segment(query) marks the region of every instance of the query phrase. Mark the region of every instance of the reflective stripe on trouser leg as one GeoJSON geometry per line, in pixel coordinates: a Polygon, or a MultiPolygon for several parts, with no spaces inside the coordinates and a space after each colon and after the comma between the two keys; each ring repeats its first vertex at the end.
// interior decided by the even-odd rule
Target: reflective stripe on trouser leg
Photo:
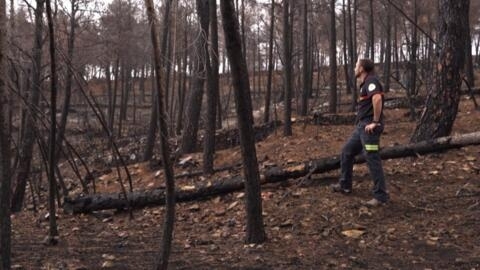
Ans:
{"type": "Polygon", "coordinates": [[[383,169],[381,158],[379,154],[379,150],[380,136],[383,130],[375,130],[373,133],[369,134],[365,132],[364,127],[361,131],[361,138],[363,146],[365,152],[364,153],[369,170],[374,184],[373,189],[373,196],[377,199],[381,201],[387,201],[389,197],[386,188],[385,178],[384,174],[383,169]]]}
{"type": "Polygon", "coordinates": [[[378,151],[379,151],[379,145],[377,144],[365,144],[365,150],[369,152],[378,151]]]}

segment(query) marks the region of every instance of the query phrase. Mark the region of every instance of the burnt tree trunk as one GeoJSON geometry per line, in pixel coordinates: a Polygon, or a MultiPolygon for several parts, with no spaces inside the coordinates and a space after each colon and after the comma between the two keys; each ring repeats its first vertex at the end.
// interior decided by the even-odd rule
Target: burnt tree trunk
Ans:
{"type": "Polygon", "coordinates": [[[368,16],[368,22],[367,35],[366,54],[366,58],[370,58],[373,61],[375,61],[374,50],[375,52],[374,35],[374,23],[373,0],[369,0],[368,5],[368,11],[369,9],[368,16]]]}
{"type": "MultiPolygon", "coordinates": [[[[218,59],[215,53],[210,54],[207,47],[206,47],[204,52],[206,56],[207,80],[207,96],[206,121],[204,142],[203,155],[203,169],[205,174],[208,175],[213,173],[215,145],[216,116],[218,84],[218,59]],[[213,68],[211,63],[215,64],[215,68],[213,68]]],[[[218,30],[217,25],[212,25],[217,23],[217,9],[216,0],[210,0],[206,7],[209,11],[209,19],[211,33],[218,30]]],[[[215,33],[216,40],[212,42],[212,53],[214,50],[213,43],[217,44],[216,50],[218,54],[218,35],[215,33]]]]}
{"type": "MultiPolygon", "coordinates": [[[[67,69],[66,79],[65,84],[65,94],[60,121],[58,129],[58,133],[56,139],[56,143],[60,146],[64,136],[66,128],[68,115],[70,107],[71,93],[73,81],[73,59],[74,53],[75,39],[76,17],[76,13],[79,7],[77,0],[71,0],[70,28],[70,32],[68,36],[68,44],[67,53],[68,61],[67,65],[71,65],[72,67],[67,69]]],[[[61,148],[59,146],[55,157],[59,157],[60,152],[61,148]]]]}
{"type": "Polygon", "coordinates": [[[347,33],[347,26],[348,28],[347,17],[346,5],[345,0],[343,0],[342,3],[342,14],[343,24],[342,28],[343,32],[342,43],[342,47],[344,63],[343,62],[345,80],[346,88],[346,94],[351,96],[352,92],[351,85],[349,82],[351,81],[350,76],[349,68],[349,64],[352,60],[348,57],[347,33]]]}
{"type": "Polygon", "coordinates": [[[0,112],[0,270],[7,270],[11,269],[11,219],[10,206],[11,184],[11,171],[10,167],[11,162],[10,149],[9,134],[7,134],[7,106],[8,102],[6,92],[7,80],[6,58],[7,46],[7,29],[6,6],[5,0],[0,0],[0,105],[1,103],[0,112]]]}
{"type": "Polygon", "coordinates": [[[117,57],[115,62],[114,73],[114,85],[113,85],[111,105],[109,117],[108,126],[110,133],[113,134],[114,132],[114,125],[116,109],[117,98],[118,86],[119,77],[120,59],[119,55],[117,53],[117,57]]]}
{"type": "Polygon", "coordinates": [[[472,89],[475,85],[474,69],[473,65],[472,46],[472,42],[470,24],[469,20],[467,19],[468,20],[464,20],[465,25],[464,26],[465,30],[469,31],[467,32],[465,39],[466,37],[465,60],[465,67],[466,79],[472,89]]]}
{"type": "Polygon", "coordinates": [[[329,50],[330,66],[330,78],[329,85],[330,83],[329,100],[329,113],[337,113],[337,60],[336,25],[335,0],[330,0],[330,46],[329,50]]]}
{"type": "Polygon", "coordinates": [[[284,66],[284,127],[283,136],[292,136],[292,125],[291,121],[292,107],[291,101],[292,95],[292,84],[293,76],[292,71],[293,67],[292,58],[292,52],[291,48],[292,42],[291,38],[292,34],[291,29],[290,15],[291,11],[290,4],[290,0],[283,0],[283,38],[284,66]]]}
{"type": "Polygon", "coordinates": [[[389,3],[385,3],[387,11],[386,22],[386,35],[385,54],[385,58],[384,79],[383,77],[384,83],[384,91],[387,92],[390,90],[390,80],[391,68],[392,48],[392,44],[391,40],[392,32],[392,20],[391,15],[393,17],[391,4],[388,2],[389,3]]]}
{"type": "MultiPolygon", "coordinates": [[[[350,109],[352,112],[356,110],[357,100],[358,95],[356,85],[356,80],[354,70],[357,56],[356,51],[356,43],[354,33],[354,29],[356,22],[352,16],[352,5],[351,0],[348,0],[347,4],[348,6],[348,20],[349,28],[348,26],[349,31],[348,35],[349,51],[350,62],[349,69],[349,79],[348,83],[351,85],[352,91],[352,101],[350,109]]],[[[354,6],[356,1],[354,1],[354,6]]],[[[356,32],[356,27],[355,30],[356,32]]]]}
{"type": "MultiPolygon", "coordinates": [[[[149,131],[147,137],[147,141],[143,158],[144,161],[147,161],[151,159],[153,155],[153,150],[154,148],[157,129],[157,124],[159,113],[158,105],[159,103],[157,94],[159,89],[157,89],[152,97],[152,108],[150,120],[149,131]]],[[[167,0],[165,8],[165,16],[163,17],[162,38],[160,52],[162,59],[166,59],[167,55],[167,49],[170,24],[170,14],[171,4],[173,0],[167,0]]],[[[165,67],[162,62],[162,67],[165,67]]],[[[167,72],[167,77],[169,76],[167,72]]],[[[154,86],[157,87],[157,85],[154,86]]]]}
{"type": "Polygon", "coordinates": [[[218,25],[217,4],[215,0],[210,0],[209,6],[210,18],[210,37],[211,51],[210,56],[211,62],[212,78],[213,82],[211,86],[213,89],[214,97],[215,99],[216,129],[222,129],[222,118],[220,102],[221,102],[220,94],[219,73],[219,56],[218,33],[218,25]]]}
{"type": "Polygon", "coordinates": [[[410,58],[408,62],[408,69],[409,73],[408,77],[407,92],[408,99],[410,100],[410,120],[414,121],[416,117],[414,101],[414,97],[416,96],[417,88],[417,60],[418,46],[417,25],[418,17],[417,4],[417,0],[413,0],[413,18],[414,24],[412,24],[412,34],[410,44],[410,58]]]}
{"type": "Polygon", "coordinates": [[[25,123],[23,133],[23,139],[20,146],[19,157],[19,163],[17,171],[16,184],[12,199],[12,212],[17,212],[21,211],[24,200],[27,180],[30,174],[31,164],[33,153],[33,149],[35,141],[34,127],[35,123],[34,116],[34,107],[38,107],[39,103],[41,84],[41,78],[43,30],[43,16],[45,0],[36,0],[37,6],[35,10],[35,23],[34,42],[32,56],[32,79],[29,97],[29,107],[26,111],[27,115],[25,119],[25,123]]]}
{"type": "Polygon", "coordinates": [[[206,57],[205,53],[208,39],[208,17],[209,13],[208,6],[208,0],[196,0],[197,8],[197,13],[200,23],[200,30],[201,32],[195,43],[196,43],[195,48],[197,56],[195,57],[194,70],[194,76],[189,94],[189,97],[187,101],[184,131],[183,129],[180,151],[183,154],[194,152],[197,141],[197,134],[199,127],[200,116],[206,75],[206,57]]]}
{"type": "MultiPolygon", "coordinates": [[[[165,193],[163,189],[156,189],[148,191],[128,193],[128,202],[124,199],[123,194],[97,194],[79,197],[74,199],[66,197],[65,210],[71,213],[86,213],[99,210],[108,209],[123,209],[127,207],[130,200],[132,207],[138,208],[147,206],[164,205],[165,201],[164,199],[165,193]]],[[[403,145],[398,145],[385,148],[380,151],[380,155],[383,160],[410,157],[414,157],[431,153],[442,152],[451,149],[456,149],[471,145],[480,145],[480,132],[476,132],[455,136],[441,138],[403,145]]],[[[286,168],[274,167],[267,169],[263,172],[263,178],[261,184],[274,183],[321,173],[332,171],[340,168],[340,157],[337,155],[318,159],[305,161],[286,168]]],[[[191,201],[243,190],[245,181],[239,176],[231,178],[219,179],[211,183],[197,185],[193,190],[181,190],[176,193],[176,202],[182,202],[191,201]]],[[[355,163],[364,163],[365,160],[362,155],[356,158],[355,163]]]]}
{"type": "MultiPolygon", "coordinates": [[[[181,73],[183,78],[181,84],[179,84],[179,90],[178,97],[179,101],[178,110],[175,128],[175,134],[180,136],[183,128],[183,122],[185,99],[186,95],[187,81],[189,77],[187,74],[187,68],[189,64],[188,58],[189,59],[187,50],[185,50],[182,61],[183,62],[182,67],[181,73]]],[[[186,48],[188,47],[188,38],[187,31],[188,27],[185,27],[183,36],[184,40],[182,41],[184,42],[183,47],[186,48]]],[[[188,19],[185,18],[184,24],[188,25],[188,19]]]]}
{"type": "MultiPolygon", "coordinates": [[[[159,116],[160,144],[165,177],[166,189],[166,194],[164,200],[166,204],[166,208],[165,219],[163,229],[163,236],[162,240],[160,261],[155,269],[167,270],[168,264],[171,251],[172,240],[175,220],[175,185],[173,168],[170,159],[170,151],[168,143],[168,132],[161,79],[162,71],[162,66],[161,62],[162,56],[159,47],[156,29],[157,21],[153,0],[146,0],[145,2],[150,29],[151,38],[154,55],[155,73],[157,92],[157,97],[159,116]]],[[[165,18],[170,15],[165,14],[165,18]]]]}
{"type": "Polygon", "coordinates": [[[310,91],[309,86],[309,72],[310,74],[309,65],[309,50],[308,46],[309,42],[308,37],[309,39],[308,30],[308,1],[304,0],[303,5],[302,13],[303,19],[303,52],[302,50],[303,56],[303,85],[302,93],[301,108],[300,115],[306,116],[308,111],[308,100],[310,91]]]}
{"type": "Polygon", "coordinates": [[[50,0],[45,1],[48,26],[49,40],[50,67],[51,77],[50,82],[51,86],[50,105],[50,129],[48,149],[48,172],[49,194],[48,204],[49,212],[49,223],[48,244],[53,245],[57,244],[58,240],[56,238],[58,235],[58,231],[56,217],[56,209],[55,200],[57,192],[57,188],[55,176],[55,170],[57,161],[55,156],[56,154],[56,114],[57,92],[57,82],[55,38],[54,33],[53,19],[50,0]]]}
{"type": "Polygon", "coordinates": [[[425,110],[410,141],[415,142],[449,135],[452,130],[453,124],[457,114],[461,91],[460,90],[465,62],[466,37],[469,31],[464,27],[469,17],[469,0],[463,0],[453,1],[445,0],[440,0],[438,4],[439,14],[439,22],[438,26],[439,40],[437,48],[439,57],[438,56],[435,74],[435,87],[429,94],[427,98],[425,110]]]}
{"type": "Polygon", "coordinates": [[[112,77],[111,70],[111,65],[109,60],[108,59],[106,63],[104,68],[107,87],[107,104],[108,102],[106,114],[107,118],[107,124],[110,128],[110,121],[113,109],[112,107],[113,105],[113,93],[112,80],[111,75],[112,77]]]}
{"type": "Polygon", "coordinates": [[[265,97],[265,108],[263,122],[268,123],[270,119],[270,106],[271,102],[272,84],[273,70],[274,66],[273,59],[273,50],[274,42],[273,44],[274,36],[275,11],[275,0],[272,0],[271,4],[270,19],[269,36],[268,59],[268,68],[267,87],[265,97]]]}
{"type": "Polygon", "coordinates": [[[239,24],[235,17],[235,12],[232,0],[220,1],[226,47],[232,73],[235,96],[237,116],[240,133],[241,149],[244,167],[246,207],[246,215],[247,219],[246,230],[246,243],[261,243],[265,241],[265,231],[263,222],[260,178],[254,138],[250,135],[253,133],[253,118],[247,65],[241,49],[241,40],[239,30],[239,24]]]}

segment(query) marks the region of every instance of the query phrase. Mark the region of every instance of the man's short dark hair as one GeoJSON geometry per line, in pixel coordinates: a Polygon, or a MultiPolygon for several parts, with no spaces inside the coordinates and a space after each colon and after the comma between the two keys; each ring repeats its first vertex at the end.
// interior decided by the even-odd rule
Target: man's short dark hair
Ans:
{"type": "Polygon", "coordinates": [[[365,71],[365,72],[370,73],[374,71],[375,66],[373,61],[369,59],[360,59],[359,62],[360,66],[362,66],[365,71]]]}

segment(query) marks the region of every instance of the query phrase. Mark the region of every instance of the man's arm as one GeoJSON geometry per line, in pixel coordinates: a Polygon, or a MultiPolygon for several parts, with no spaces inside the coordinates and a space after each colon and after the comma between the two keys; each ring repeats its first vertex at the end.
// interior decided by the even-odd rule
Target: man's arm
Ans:
{"type": "Polygon", "coordinates": [[[374,113],[373,118],[373,122],[379,122],[380,120],[381,113],[383,108],[382,99],[382,94],[378,93],[379,94],[374,94],[372,98],[373,111],[374,113]]]}
{"type": "Polygon", "coordinates": [[[382,95],[381,93],[377,93],[372,96],[372,102],[374,114],[373,118],[373,122],[365,126],[365,132],[369,134],[373,132],[375,128],[379,123],[381,114],[383,108],[382,99],[382,95]]]}

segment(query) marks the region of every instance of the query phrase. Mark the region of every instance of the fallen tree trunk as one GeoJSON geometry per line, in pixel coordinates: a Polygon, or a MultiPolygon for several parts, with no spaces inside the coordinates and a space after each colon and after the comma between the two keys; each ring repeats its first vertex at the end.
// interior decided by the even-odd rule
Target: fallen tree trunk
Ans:
{"type": "MultiPolygon", "coordinates": [[[[165,201],[165,194],[163,189],[156,189],[149,191],[143,191],[127,193],[127,200],[122,193],[112,194],[96,194],[75,198],[65,198],[64,209],[70,213],[86,213],[99,210],[112,209],[124,209],[128,206],[136,208],[163,205],[165,201]]],[[[382,149],[380,153],[382,159],[391,159],[415,156],[468,146],[469,145],[480,145],[480,132],[475,132],[462,135],[449,137],[444,137],[432,140],[411,144],[393,146],[382,149]]],[[[279,182],[290,179],[304,177],[313,174],[317,174],[337,169],[340,167],[340,160],[338,155],[304,162],[287,168],[272,167],[263,172],[262,184],[279,182]]],[[[180,188],[176,194],[176,202],[182,202],[208,198],[212,196],[230,193],[236,191],[240,191],[244,189],[243,177],[239,176],[231,178],[218,180],[213,183],[205,184],[194,188],[184,189],[180,188]]],[[[361,155],[356,159],[355,163],[362,163],[366,161],[361,155]]]]}

